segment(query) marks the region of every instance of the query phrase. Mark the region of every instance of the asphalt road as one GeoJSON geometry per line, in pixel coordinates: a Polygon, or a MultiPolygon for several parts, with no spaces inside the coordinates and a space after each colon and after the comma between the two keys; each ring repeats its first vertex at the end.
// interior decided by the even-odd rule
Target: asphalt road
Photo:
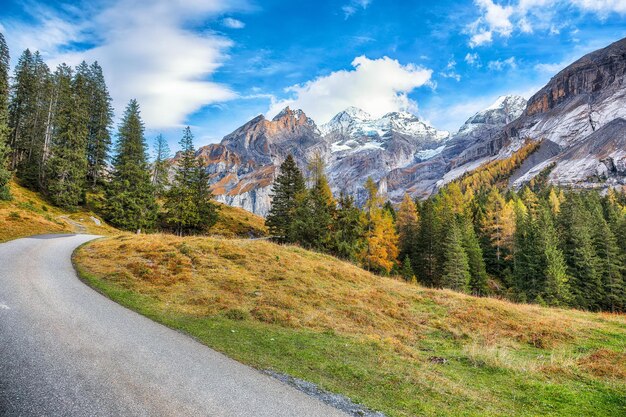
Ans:
{"type": "Polygon", "coordinates": [[[0,416],[200,416],[347,416],[341,412],[275,379],[217,353],[186,336],[156,323],[116,304],[79,281],[71,264],[71,254],[76,247],[95,237],[86,235],[47,235],[16,240],[0,245],[0,416]]]}

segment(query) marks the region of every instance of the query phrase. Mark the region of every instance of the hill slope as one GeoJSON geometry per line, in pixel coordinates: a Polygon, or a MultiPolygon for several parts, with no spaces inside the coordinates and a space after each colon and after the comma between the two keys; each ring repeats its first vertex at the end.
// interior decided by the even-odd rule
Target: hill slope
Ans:
{"type": "Polygon", "coordinates": [[[622,316],[543,308],[463,295],[449,291],[431,290],[374,275],[334,258],[293,247],[278,246],[267,242],[153,235],[149,236],[125,236],[93,242],[78,250],[74,260],[86,281],[117,301],[171,327],[181,329],[209,345],[245,363],[302,378],[392,416],[425,415],[614,415],[626,412],[626,319],[622,316]]]}
{"type": "Polygon", "coordinates": [[[0,201],[0,242],[27,236],[50,233],[88,233],[102,235],[117,234],[117,230],[107,225],[97,216],[91,212],[83,211],[72,213],[66,212],[52,205],[42,198],[39,194],[20,186],[12,181],[10,187],[13,199],[9,201],[0,201]]]}

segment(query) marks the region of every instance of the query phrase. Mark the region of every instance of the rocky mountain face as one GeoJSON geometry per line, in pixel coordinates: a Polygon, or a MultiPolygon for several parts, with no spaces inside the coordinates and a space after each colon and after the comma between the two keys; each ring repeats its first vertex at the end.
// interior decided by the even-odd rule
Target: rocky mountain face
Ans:
{"type": "Polygon", "coordinates": [[[473,116],[453,135],[430,126],[416,116],[408,113],[390,113],[378,119],[357,108],[351,107],[339,113],[329,122],[319,126],[302,111],[287,108],[271,120],[258,116],[225,137],[220,144],[207,145],[198,151],[210,174],[214,193],[219,201],[246,209],[260,215],[267,215],[271,201],[271,185],[284,158],[291,153],[304,171],[315,154],[320,156],[326,161],[329,180],[334,193],[345,192],[356,196],[358,201],[363,201],[363,184],[367,177],[372,177],[391,200],[398,201],[406,191],[415,196],[426,197],[444,184],[491,160],[508,157],[528,139],[542,141],[540,149],[529,157],[511,179],[511,186],[519,186],[549,167],[549,181],[558,184],[577,187],[595,187],[626,184],[626,38],[583,57],[560,72],[528,101],[518,96],[502,96],[492,105],[473,116]]]}
{"type": "Polygon", "coordinates": [[[356,108],[350,108],[338,114],[328,123],[319,127],[303,111],[286,108],[271,120],[258,116],[225,137],[220,144],[213,144],[200,148],[198,152],[211,175],[212,189],[218,201],[243,208],[260,215],[267,215],[271,201],[271,185],[279,167],[288,154],[292,154],[304,172],[315,155],[321,156],[327,164],[329,180],[334,193],[346,192],[364,198],[360,190],[368,176],[380,182],[389,171],[434,156],[443,149],[442,145],[450,133],[434,129],[410,113],[390,113],[377,119],[356,108]]]}
{"type": "Polygon", "coordinates": [[[332,189],[336,193],[342,192],[355,195],[358,201],[363,201],[365,197],[362,185],[369,176],[384,187],[386,175],[391,171],[434,157],[443,149],[444,143],[449,137],[449,132],[439,131],[425,123],[410,113],[389,113],[377,119],[356,108],[351,108],[338,114],[327,124],[320,127],[325,139],[331,146],[331,153],[327,157],[328,174],[332,189]]]}
{"type": "Polygon", "coordinates": [[[264,215],[268,212],[271,200],[270,189],[278,167],[290,153],[299,161],[309,161],[315,154],[326,155],[330,150],[329,144],[323,140],[315,123],[301,111],[287,108],[270,121],[263,116],[256,117],[225,137],[220,144],[212,144],[199,149],[198,154],[204,162],[211,177],[212,188],[217,200],[227,204],[243,208],[257,214],[264,215]]]}
{"type": "Polygon", "coordinates": [[[427,160],[419,161],[402,168],[391,171],[386,177],[383,185],[391,199],[396,201],[402,198],[405,192],[423,198],[428,196],[444,183],[461,175],[466,172],[475,168],[481,164],[481,153],[485,152],[484,147],[489,147],[491,138],[496,137],[505,126],[523,114],[526,106],[526,101],[523,97],[511,95],[499,97],[491,106],[477,113],[466,121],[457,133],[444,142],[438,153],[427,160]]]}
{"type": "Polygon", "coordinates": [[[497,137],[496,141],[501,145],[498,154],[508,153],[517,147],[526,138],[543,141],[539,152],[541,156],[532,167],[523,167],[516,173],[513,185],[519,186],[549,166],[553,166],[548,178],[551,183],[575,187],[594,187],[626,184],[626,178],[620,167],[626,163],[623,136],[623,120],[626,116],[626,38],[602,49],[586,55],[560,72],[543,88],[530,99],[523,115],[505,128],[497,137]]]}

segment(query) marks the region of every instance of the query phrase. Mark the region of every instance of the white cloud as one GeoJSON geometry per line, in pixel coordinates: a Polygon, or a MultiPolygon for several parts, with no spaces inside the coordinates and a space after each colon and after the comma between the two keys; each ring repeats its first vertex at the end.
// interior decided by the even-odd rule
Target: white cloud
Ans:
{"type": "Polygon", "coordinates": [[[461,80],[461,76],[456,71],[456,62],[454,59],[450,59],[448,62],[444,71],[440,72],[440,75],[444,77],[445,78],[451,78],[457,80],[455,81],[459,81],[461,80]]]}
{"type": "Polygon", "coordinates": [[[575,9],[582,13],[594,14],[601,19],[605,19],[613,13],[622,15],[626,14],[626,0],[519,0],[515,1],[493,0],[473,0],[479,11],[479,17],[466,26],[466,32],[469,36],[469,44],[472,48],[492,43],[495,34],[507,39],[517,30],[522,33],[532,33],[537,29],[543,29],[553,35],[559,33],[561,28],[552,21],[558,22],[564,12],[569,9],[575,9]]]}
{"type": "Polygon", "coordinates": [[[466,63],[477,68],[479,68],[483,65],[480,63],[480,58],[478,53],[470,53],[468,52],[465,57],[464,59],[466,63]]]}
{"type": "Polygon", "coordinates": [[[514,56],[509,58],[504,60],[499,60],[489,61],[488,65],[486,66],[491,70],[500,71],[506,68],[507,67],[514,69],[517,67],[517,64],[514,56]]]}
{"type": "Polygon", "coordinates": [[[491,31],[485,30],[480,32],[473,34],[470,40],[470,46],[473,47],[478,46],[483,44],[487,44],[492,42],[492,38],[493,36],[491,31]]]}
{"type": "Polygon", "coordinates": [[[232,18],[229,17],[222,20],[222,24],[226,27],[233,29],[241,29],[245,27],[245,23],[239,20],[232,18]]]}
{"type": "Polygon", "coordinates": [[[356,106],[377,117],[389,112],[403,110],[417,112],[417,103],[409,98],[408,94],[417,88],[426,85],[432,85],[430,81],[433,71],[414,64],[401,65],[397,60],[386,57],[378,59],[369,59],[363,55],[354,59],[352,63],[354,69],[337,71],[302,84],[289,87],[286,92],[292,94],[292,98],[273,102],[268,112],[268,117],[271,117],[287,106],[304,110],[308,115],[318,122],[325,122],[331,119],[334,115],[350,106],[356,106]]]}
{"type": "Polygon", "coordinates": [[[574,5],[585,11],[596,13],[604,17],[605,17],[612,13],[626,14],[626,1],[622,0],[571,0],[573,5],[574,5]]]}
{"type": "Polygon", "coordinates": [[[344,14],[345,19],[347,19],[353,15],[360,10],[364,10],[370,5],[372,0],[350,0],[348,3],[343,5],[342,10],[344,14]]]}
{"type": "Polygon", "coordinates": [[[8,37],[13,39],[20,46],[19,50],[28,47],[41,50],[48,63],[53,67],[62,61],[74,66],[82,60],[93,61],[97,60],[103,67],[118,116],[129,99],[136,98],[140,104],[144,120],[149,128],[163,128],[182,125],[187,116],[206,105],[235,98],[236,94],[226,85],[210,81],[211,76],[227,58],[226,53],[232,44],[230,40],[209,31],[201,33],[185,29],[186,24],[214,18],[234,8],[231,2],[216,0],[171,1],[165,0],[146,1],[118,0],[101,6],[88,6],[82,16],[56,15],[51,10],[33,15],[35,19],[39,16],[47,16],[28,28],[21,24],[7,25],[8,37]],[[67,52],[67,46],[76,42],[88,43],[97,45],[86,50],[67,52]]]}

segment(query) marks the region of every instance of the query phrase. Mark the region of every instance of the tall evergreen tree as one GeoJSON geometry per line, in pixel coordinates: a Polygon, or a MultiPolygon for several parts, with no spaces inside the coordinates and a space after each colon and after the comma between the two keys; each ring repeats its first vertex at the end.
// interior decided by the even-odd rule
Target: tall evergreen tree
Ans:
{"type": "Polygon", "coordinates": [[[7,200],[11,198],[8,184],[11,177],[8,167],[8,157],[9,153],[8,144],[8,136],[9,132],[8,121],[9,81],[9,71],[10,61],[9,50],[4,37],[0,31],[0,200],[7,200]]]}
{"type": "MultiPolygon", "coordinates": [[[[55,80],[58,91],[58,101],[54,122],[55,126],[50,148],[50,157],[47,166],[46,188],[50,198],[56,205],[67,208],[74,208],[83,203],[85,195],[85,181],[87,170],[86,147],[88,111],[88,99],[84,96],[87,82],[84,72],[79,72],[72,78],[72,70],[64,64],[59,66],[55,74],[55,80]]],[[[86,64],[79,69],[85,71],[86,64]]]]}
{"type": "Polygon", "coordinates": [[[593,222],[590,214],[582,203],[580,196],[571,193],[561,207],[560,220],[563,252],[568,266],[568,274],[571,278],[570,290],[572,295],[572,305],[578,308],[590,310],[598,310],[603,298],[602,279],[598,269],[598,257],[593,243],[592,228],[593,222]]]}
{"type": "Polygon", "coordinates": [[[442,273],[440,282],[442,287],[464,292],[468,291],[471,277],[468,257],[463,247],[463,239],[462,234],[457,222],[453,221],[447,225],[446,230],[447,230],[443,244],[442,273]]]}
{"type": "Polygon", "coordinates": [[[152,186],[147,158],[143,124],[141,120],[139,106],[136,100],[131,100],[126,109],[119,128],[117,141],[112,165],[113,169],[111,180],[106,189],[106,200],[104,208],[106,219],[115,226],[127,230],[134,230],[139,231],[153,227],[157,213],[157,207],[152,186]]]}
{"type": "Polygon", "coordinates": [[[413,266],[421,283],[428,286],[438,286],[439,262],[438,255],[440,242],[437,235],[437,230],[439,230],[439,222],[436,215],[433,200],[430,198],[423,203],[420,215],[419,232],[417,241],[415,257],[412,261],[413,266]]]}
{"type": "Polygon", "coordinates": [[[152,167],[152,184],[155,190],[157,197],[163,196],[169,183],[169,170],[171,164],[169,160],[170,156],[170,150],[167,141],[161,133],[155,138],[154,149],[155,158],[152,167]]]}
{"type": "Polygon", "coordinates": [[[596,253],[598,257],[598,272],[601,277],[604,297],[601,303],[601,308],[610,312],[622,311],[624,299],[623,253],[621,253],[615,234],[603,216],[599,203],[597,201],[592,213],[593,224],[592,233],[592,237],[596,253]]]}
{"type": "Polygon", "coordinates": [[[480,243],[475,231],[473,224],[468,217],[464,217],[461,222],[462,242],[463,247],[467,255],[470,277],[468,287],[471,293],[475,295],[486,295],[488,290],[487,285],[487,277],[486,268],[480,243]]]}
{"type": "Polygon", "coordinates": [[[570,298],[569,293],[569,278],[567,274],[567,267],[564,256],[559,246],[559,237],[553,219],[553,213],[557,213],[561,210],[554,210],[554,206],[551,201],[552,197],[549,197],[549,202],[550,208],[544,207],[541,209],[539,221],[539,229],[544,260],[542,299],[549,305],[554,306],[562,306],[567,304],[570,298]]]}
{"type": "Polygon", "coordinates": [[[333,197],[327,180],[323,172],[323,166],[322,164],[314,175],[315,181],[313,187],[304,193],[300,194],[300,198],[297,198],[298,203],[294,213],[293,223],[290,229],[290,241],[297,242],[306,248],[310,248],[320,251],[327,251],[331,249],[334,243],[333,238],[334,234],[333,230],[336,208],[336,203],[333,197]]]}
{"type": "Polygon", "coordinates": [[[25,185],[35,189],[41,189],[43,184],[46,139],[50,138],[52,115],[53,82],[48,68],[38,52],[32,53],[27,49],[21,56],[15,69],[14,82],[12,88],[12,95],[9,110],[9,124],[11,129],[10,142],[12,150],[11,167],[17,170],[17,175],[25,185]]]}
{"type": "Polygon", "coordinates": [[[335,220],[333,228],[334,232],[334,246],[332,252],[342,258],[353,261],[357,261],[359,253],[363,250],[365,243],[365,221],[362,213],[356,205],[353,197],[342,193],[339,197],[335,220]]]}
{"type": "Polygon", "coordinates": [[[88,183],[92,189],[101,182],[106,172],[112,141],[110,131],[113,120],[113,114],[112,101],[107,88],[102,69],[98,63],[94,62],[88,69],[89,118],[88,123],[87,151],[88,165],[88,183]]]}
{"type": "Polygon", "coordinates": [[[279,242],[286,243],[290,242],[291,229],[297,205],[297,198],[305,192],[305,182],[302,173],[296,164],[292,155],[289,155],[281,165],[279,174],[275,180],[272,187],[272,204],[266,222],[271,235],[279,242]]]}
{"type": "Polygon", "coordinates": [[[217,220],[217,209],[211,201],[212,197],[209,187],[208,178],[202,165],[196,156],[193,141],[193,136],[189,127],[187,127],[180,142],[181,154],[176,169],[173,182],[166,195],[165,209],[167,223],[181,236],[193,232],[200,232],[208,230],[217,220]]]}
{"type": "Polygon", "coordinates": [[[545,264],[542,251],[541,238],[539,227],[536,217],[536,211],[518,210],[516,214],[516,229],[514,235],[514,258],[513,283],[516,294],[519,300],[533,302],[542,294],[544,286],[543,275],[545,268],[545,264]]]}

